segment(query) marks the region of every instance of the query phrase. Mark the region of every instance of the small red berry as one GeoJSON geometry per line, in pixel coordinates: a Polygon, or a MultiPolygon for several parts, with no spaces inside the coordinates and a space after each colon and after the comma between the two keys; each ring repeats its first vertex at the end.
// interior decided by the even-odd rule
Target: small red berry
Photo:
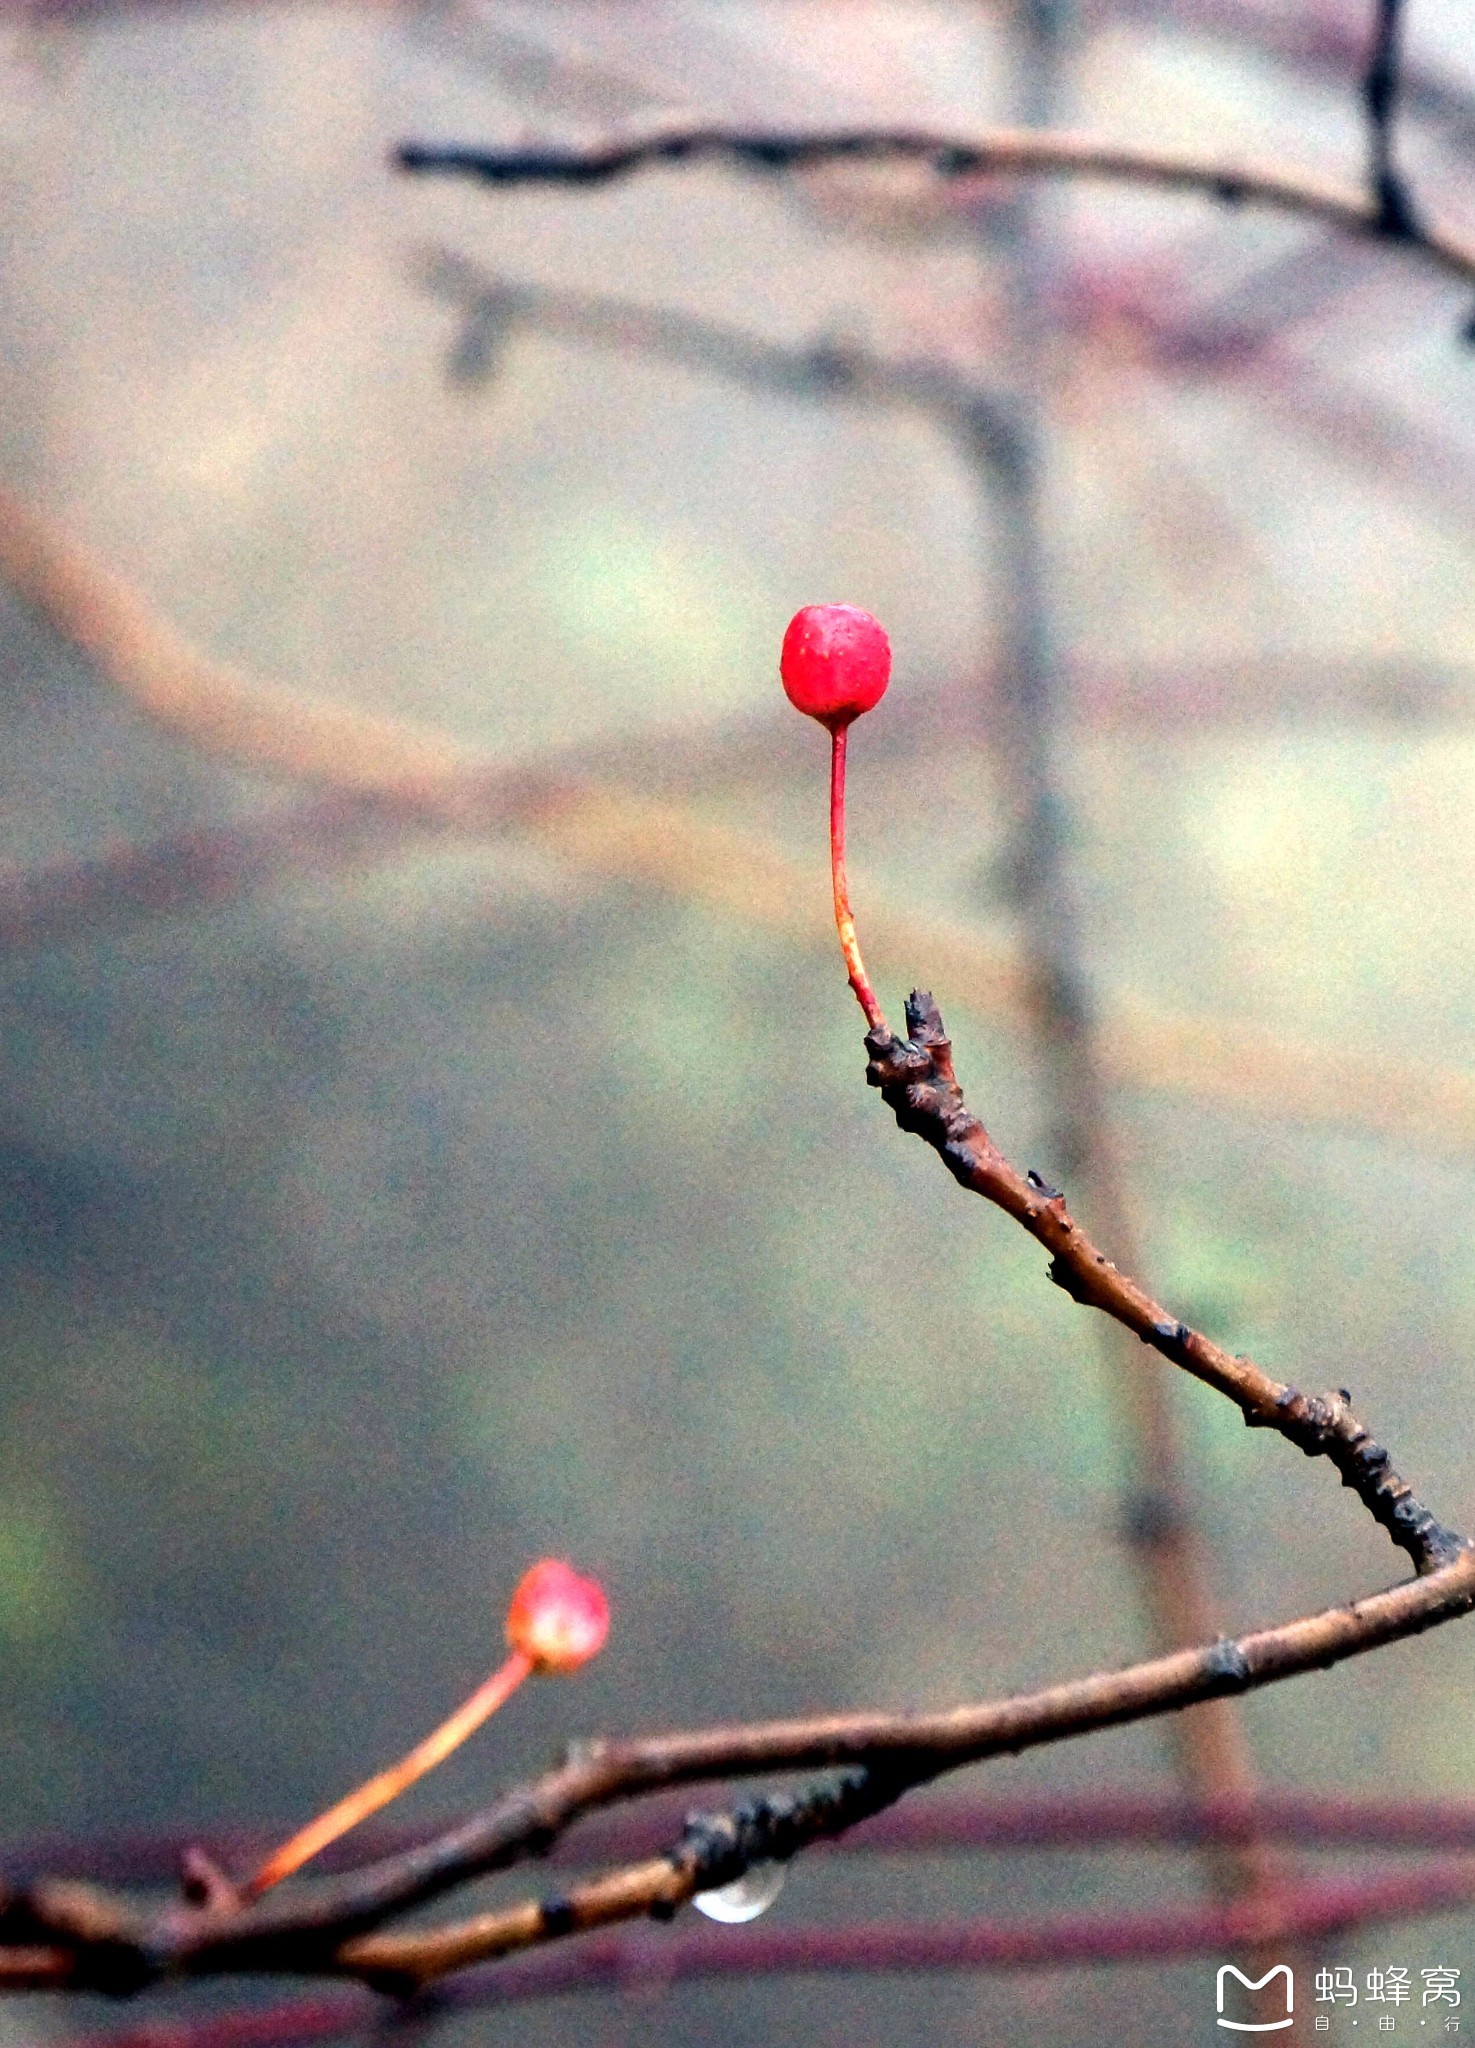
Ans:
{"type": "Polygon", "coordinates": [[[528,1658],[534,1670],[543,1674],[572,1672],[598,1653],[608,1636],[610,1608],[600,1583],[577,1574],[567,1563],[547,1558],[530,1568],[516,1587],[508,1609],[506,1634],[510,1648],[528,1658]]]}
{"type": "Polygon", "coordinates": [[[836,731],[874,707],[886,691],[891,667],[891,649],[887,633],[873,616],[856,607],[840,604],[805,606],[790,622],[783,641],[780,666],[784,690],[796,708],[836,731]]]}

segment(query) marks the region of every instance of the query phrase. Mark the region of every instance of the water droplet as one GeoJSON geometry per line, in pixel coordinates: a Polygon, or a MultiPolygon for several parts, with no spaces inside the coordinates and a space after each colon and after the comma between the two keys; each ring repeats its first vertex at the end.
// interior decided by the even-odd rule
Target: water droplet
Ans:
{"type": "Polygon", "coordinates": [[[695,1895],[693,1903],[707,1918],[720,1923],[739,1924],[754,1920],[765,1912],[782,1890],[787,1874],[787,1865],[776,1862],[764,1862],[753,1866],[737,1879],[722,1887],[695,1895]]]}

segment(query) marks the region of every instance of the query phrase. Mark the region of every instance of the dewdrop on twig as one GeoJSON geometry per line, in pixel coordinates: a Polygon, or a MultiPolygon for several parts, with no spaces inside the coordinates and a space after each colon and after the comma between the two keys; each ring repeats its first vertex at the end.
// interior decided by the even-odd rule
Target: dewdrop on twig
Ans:
{"type": "Polygon", "coordinates": [[[721,1887],[694,1895],[692,1902],[696,1909],[715,1922],[727,1924],[742,1924],[760,1917],[778,1896],[787,1878],[787,1864],[769,1861],[753,1865],[738,1878],[721,1887]]]}

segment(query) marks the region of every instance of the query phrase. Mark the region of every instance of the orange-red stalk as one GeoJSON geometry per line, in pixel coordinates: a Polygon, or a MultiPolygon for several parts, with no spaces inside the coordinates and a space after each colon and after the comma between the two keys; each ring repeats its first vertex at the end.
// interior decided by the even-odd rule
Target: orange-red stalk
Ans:
{"type": "Polygon", "coordinates": [[[534,1669],[533,1659],[524,1651],[516,1650],[445,1722],[393,1766],[377,1774],[296,1833],[269,1857],[244,1888],[246,1897],[257,1897],[287,1877],[335,1840],[388,1803],[442,1761],[501,1706],[534,1669]]]}
{"type": "Polygon", "coordinates": [[[850,906],[845,866],[845,795],[848,722],[832,727],[830,827],[831,862],[836,926],[851,986],[865,1014],[870,1029],[885,1031],[888,1027],[864,966],[850,906]]]}

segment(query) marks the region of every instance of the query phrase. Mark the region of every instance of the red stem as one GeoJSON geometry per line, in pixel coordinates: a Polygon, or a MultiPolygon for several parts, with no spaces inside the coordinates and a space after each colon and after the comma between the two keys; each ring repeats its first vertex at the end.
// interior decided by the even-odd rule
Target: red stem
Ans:
{"type": "Polygon", "coordinates": [[[339,1837],[382,1808],[446,1758],[500,1706],[534,1670],[533,1661],[524,1651],[514,1649],[504,1663],[442,1724],[395,1765],[381,1771],[301,1829],[273,1853],[243,1888],[246,1898],[258,1897],[298,1869],[339,1837]]]}
{"type": "Polygon", "coordinates": [[[889,1028],[865,969],[850,907],[845,866],[845,791],[848,724],[839,724],[832,728],[830,831],[832,876],[836,927],[851,986],[863,1010],[871,1030],[885,1032],[889,1028]]]}

